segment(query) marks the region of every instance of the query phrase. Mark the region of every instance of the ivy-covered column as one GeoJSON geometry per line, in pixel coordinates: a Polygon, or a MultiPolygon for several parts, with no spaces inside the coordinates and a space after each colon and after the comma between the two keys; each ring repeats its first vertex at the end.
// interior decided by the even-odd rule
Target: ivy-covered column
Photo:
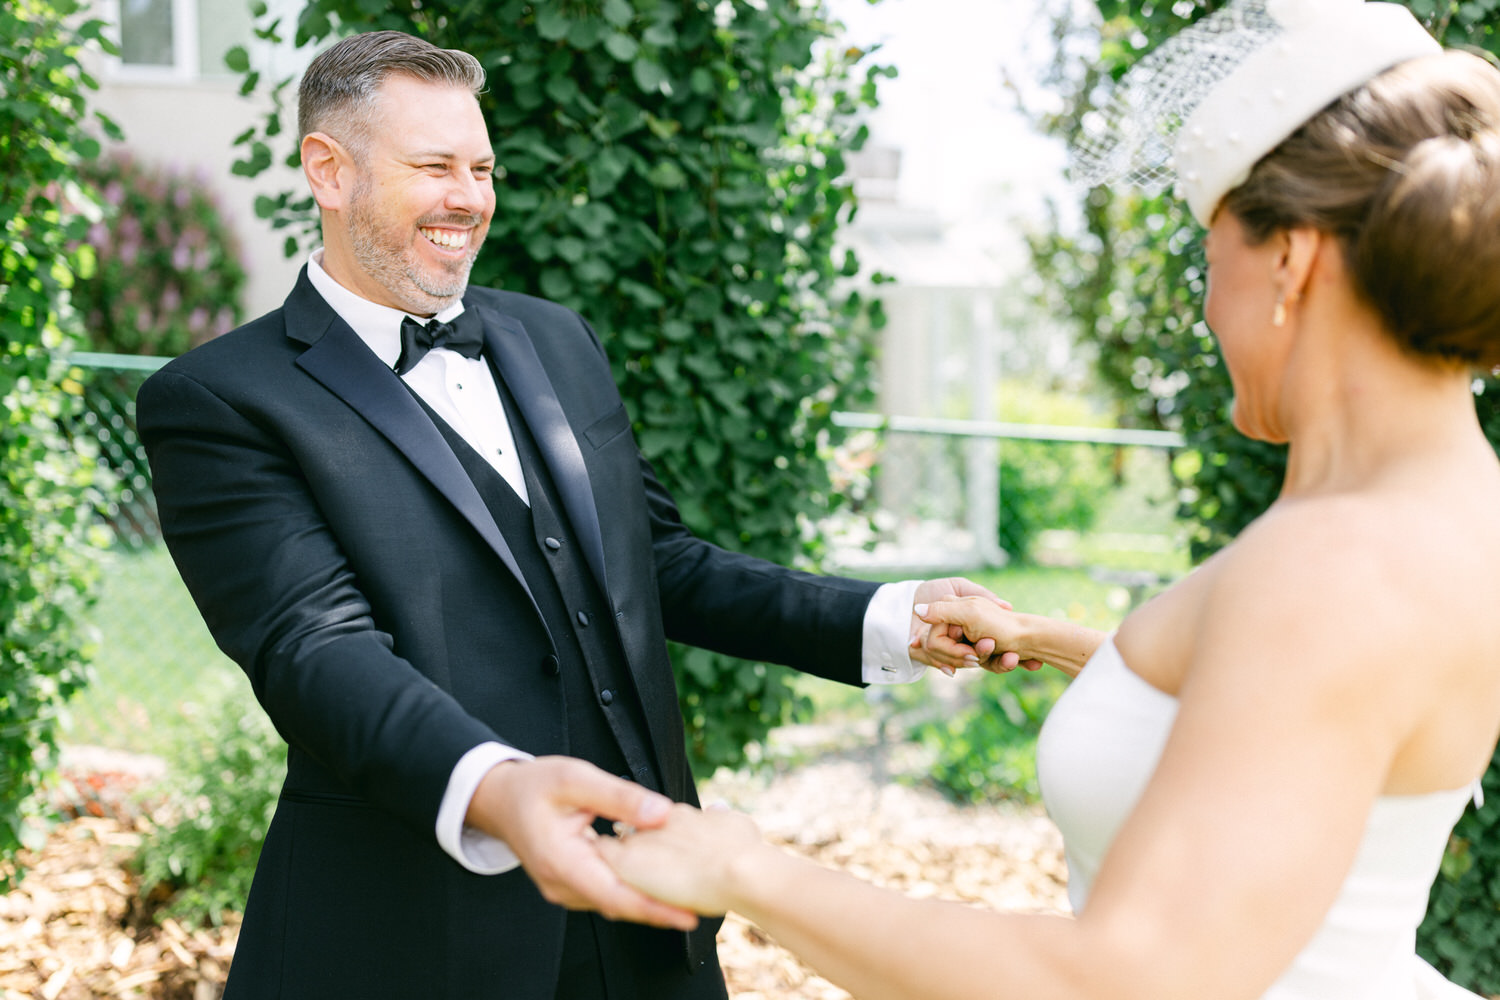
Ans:
{"type": "MultiPolygon", "coordinates": [[[[471,274],[474,283],[538,294],[575,308],[596,327],[606,346],[643,450],[699,535],[733,549],[785,564],[813,565],[821,547],[812,526],[841,502],[826,471],[835,409],[858,407],[871,384],[867,333],[884,322],[878,304],[844,286],[859,264],[837,248],[837,235],[856,209],[843,158],[865,140],[859,114],[874,104],[882,67],[865,65],[865,53],[837,44],[837,29],[818,0],[571,0],[560,2],[442,0],[372,5],[364,0],[311,0],[295,25],[297,44],[317,44],[339,31],[396,28],[476,55],[489,72],[482,104],[497,151],[497,208],[486,245],[471,274]]],[[[692,752],[701,771],[742,760],[744,747],[790,716],[796,700],[782,669],[677,648],[679,690],[692,752]]],[[[270,165],[291,116],[278,109],[243,137],[242,173],[256,174],[270,165]]],[[[307,232],[312,202],[300,191],[262,199],[259,209],[278,226],[307,232]]],[[[274,21],[258,29],[268,37],[289,29],[274,21]]],[[[249,59],[241,50],[230,61],[248,71],[249,59]]],[[[261,82],[249,71],[247,90],[261,82]]]]}
{"type": "MultiPolygon", "coordinates": [[[[107,539],[95,519],[94,462],[61,431],[66,419],[77,411],[80,387],[63,358],[76,331],[67,299],[74,274],[87,263],[74,250],[88,222],[77,211],[87,200],[73,181],[77,161],[98,156],[100,144],[85,131],[85,92],[94,82],[79,68],[79,53],[86,44],[103,44],[100,21],[79,21],[83,5],[79,0],[9,0],[0,7],[0,222],[5,229],[0,249],[0,889],[17,875],[10,862],[22,842],[36,791],[51,761],[58,710],[83,682],[89,643],[77,616],[91,598],[95,555],[107,539]]],[[[101,127],[115,135],[114,127],[101,119],[101,127]]]]}

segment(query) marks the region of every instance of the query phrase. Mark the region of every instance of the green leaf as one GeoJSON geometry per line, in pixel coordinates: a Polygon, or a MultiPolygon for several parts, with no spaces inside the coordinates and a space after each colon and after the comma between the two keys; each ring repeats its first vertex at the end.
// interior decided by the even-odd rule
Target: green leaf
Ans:
{"type": "Polygon", "coordinates": [[[635,59],[641,49],[636,40],[625,34],[617,32],[607,36],[604,40],[604,48],[615,59],[622,62],[630,62],[635,59]]]}
{"type": "Polygon", "coordinates": [[[686,186],[687,182],[687,176],[675,162],[670,160],[663,160],[653,165],[648,172],[647,178],[654,187],[666,189],[674,189],[686,186]]]}
{"type": "Polygon", "coordinates": [[[644,42],[655,47],[665,49],[672,48],[677,44],[678,38],[677,33],[670,24],[659,22],[647,28],[642,37],[644,42]]]}
{"type": "Polygon", "coordinates": [[[623,28],[631,23],[634,18],[634,11],[628,0],[605,0],[602,11],[606,20],[617,27],[623,28]]]}
{"type": "Polygon", "coordinates": [[[546,96],[555,103],[561,105],[570,105],[578,100],[580,93],[579,86],[573,78],[565,76],[553,76],[548,79],[545,85],[546,96]]]}
{"type": "Polygon", "coordinates": [[[561,4],[555,3],[548,3],[539,6],[536,18],[536,28],[539,35],[549,41],[560,41],[566,37],[570,26],[570,20],[561,4]]]}
{"type": "Polygon", "coordinates": [[[224,64],[232,71],[236,73],[247,73],[250,68],[250,61],[248,53],[244,46],[237,45],[228,49],[224,55],[224,64]]]}
{"type": "Polygon", "coordinates": [[[569,44],[580,50],[588,50],[599,44],[609,31],[607,25],[599,19],[589,16],[573,21],[568,31],[567,40],[569,44]]]}
{"type": "Polygon", "coordinates": [[[632,76],[639,88],[648,93],[666,92],[669,88],[670,79],[664,67],[657,61],[646,56],[641,56],[632,63],[632,76]]]}

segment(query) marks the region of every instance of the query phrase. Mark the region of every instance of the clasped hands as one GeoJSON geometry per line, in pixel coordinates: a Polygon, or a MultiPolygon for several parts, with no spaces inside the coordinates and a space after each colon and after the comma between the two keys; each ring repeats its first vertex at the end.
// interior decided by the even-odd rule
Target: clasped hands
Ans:
{"type": "MultiPolygon", "coordinates": [[[[729,887],[754,857],[767,858],[755,845],[768,849],[748,816],[675,805],[666,797],[573,758],[545,757],[499,764],[484,777],[471,802],[465,823],[505,841],[547,901],[572,909],[594,910],[609,918],[685,930],[696,927],[697,914],[718,914],[733,906],[729,887]],[[626,840],[596,834],[593,823],[601,818],[633,833],[626,840]]],[[[1041,664],[1023,660],[1009,647],[1011,606],[985,588],[960,577],[925,581],[916,590],[911,627],[910,657],[951,675],[959,668],[981,666],[997,673],[1041,664]]]]}
{"type": "Polygon", "coordinates": [[[1033,671],[1044,666],[1041,660],[1022,657],[1018,621],[1010,604],[987,589],[964,578],[950,577],[923,582],[916,590],[910,653],[911,659],[937,668],[951,676],[959,668],[980,667],[995,673],[1006,673],[1020,666],[1033,671]]]}

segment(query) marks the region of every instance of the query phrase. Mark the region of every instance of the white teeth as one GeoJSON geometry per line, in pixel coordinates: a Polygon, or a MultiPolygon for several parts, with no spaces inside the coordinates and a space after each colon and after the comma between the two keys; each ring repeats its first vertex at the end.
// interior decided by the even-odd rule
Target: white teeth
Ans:
{"type": "Polygon", "coordinates": [[[468,239],[468,233],[424,228],[419,230],[425,238],[438,245],[454,249],[461,249],[466,246],[468,239]]]}

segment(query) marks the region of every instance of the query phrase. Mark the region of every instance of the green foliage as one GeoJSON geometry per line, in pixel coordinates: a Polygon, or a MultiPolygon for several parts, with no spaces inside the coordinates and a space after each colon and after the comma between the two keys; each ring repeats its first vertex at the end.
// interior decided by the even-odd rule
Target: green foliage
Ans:
{"type": "MultiPolygon", "coordinates": [[[[867,392],[868,330],[884,322],[879,305],[841,287],[859,269],[854,256],[835,252],[835,237],[855,208],[843,157],[865,139],[856,113],[875,104],[880,67],[858,70],[865,54],[828,45],[836,30],[817,4],[794,0],[581,0],[544,4],[515,0],[372,4],[358,0],[312,0],[294,27],[298,45],[354,30],[396,28],[475,53],[490,74],[482,104],[498,154],[497,212],[472,280],[546,296],[579,310],[602,336],[644,452],[677,497],[686,523],[711,542],[783,563],[815,559],[820,549],[808,526],[841,502],[830,486],[826,460],[834,410],[858,405],[867,392]]],[[[703,770],[740,760],[744,745],[788,717],[798,701],[782,670],[746,664],[694,650],[673,649],[693,756],[703,770]]],[[[277,104],[261,128],[243,134],[241,173],[256,175],[273,161],[271,146],[282,127],[284,82],[271,90],[277,104]]],[[[311,201],[298,193],[262,198],[258,211],[287,231],[289,253],[307,230],[311,201]]],[[[285,30],[274,20],[257,28],[268,37],[285,30]]]]}
{"type": "MultiPolygon", "coordinates": [[[[1116,394],[1124,423],[1179,430],[1189,447],[1172,465],[1183,488],[1182,514],[1193,523],[1192,550],[1196,561],[1221,548],[1276,498],[1285,466],[1285,450],[1241,437],[1229,424],[1231,389],[1219,353],[1199,314],[1205,286],[1200,231],[1183,206],[1173,200],[1099,189],[1089,192],[1084,205],[1084,228],[1078,235],[1041,237],[1033,241],[1033,258],[1052,284],[1053,305],[1074,318],[1082,335],[1100,343],[1100,375],[1116,394]]],[[[1465,819],[1433,893],[1433,909],[1422,931],[1424,951],[1439,957],[1438,967],[1470,988],[1500,992],[1493,932],[1500,903],[1500,879],[1479,844],[1500,840],[1500,810],[1490,809],[1465,819]],[[1459,881],[1459,871],[1479,873],[1459,881]]],[[[1096,0],[1100,58],[1085,70],[1057,65],[1056,81],[1067,95],[1065,111],[1042,122],[1057,135],[1073,135],[1081,112],[1102,81],[1122,75],[1136,59],[1185,24],[1223,5],[1222,0],[1128,3],[1118,0],[1096,0]]],[[[1500,1],[1410,0],[1408,5],[1446,46],[1470,45],[1500,53],[1500,1]]],[[[1490,441],[1500,443],[1500,383],[1492,378],[1476,381],[1476,404],[1490,441]]],[[[1065,19],[1058,23],[1060,36],[1081,29],[1065,19]]]]}
{"type": "Polygon", "coordinates": [[[1032,801],[1039,795],[1035,761],[1035,742],[1048,712],[1067,684],[1065,675],[1049,667],[1037,672],[1017,671],[1003,678],[982,678],[973,704],[954,714],[925,721],[913,727],[909,734],[935,755],[928,778],[947,795],[961,802],[980,802],[1008,798],[1032,801]]]}
{"type": "Polygon", "coordinates": [[[1471,805],[1456,827],[1430,897],[1427,915],[1418,932],[1418,949],[1421,955],[1457,982],[1487,993],[1500,992],[1500,835],[1500,750],[1483,780],[1484,806],[1471,805]]]}
{"type": "MultiPolygon", "coordinates": [[[[68,250],[84,224],[63,208],[89,201],[72,182],[75,163],[98,155],[98,143],[85,132],[85,91],[95,84],[79,67],[79,53],[88,43],[104,46],[98,21],[79,21],[84,5],[74,0],[14,0],[0,6],[0,164],[0,224],[4,224],[0,253],[0,373],[0,862],[9,861],[21,843],[36,788],[50,764],[59,709],[84,682],[91,643],[76,618],[88,604],[96,574],[93,558],[106,540],[91,519],[95,502],[93,463],[85,448],[75,448],[62,431],[63,422],[78,412],[80,384],[64,358],[76,328],[67,300],[74,274],[87,266],[87,256],[68,250]]],[[[0,864],[0,888],[15,876],[10,864],[0,864]]]]}
{"type": "MultiPolygon", "coordinates": [[[[1093,525],[1106,493],[1115,483],[1110,466],[1111,450],[1095,446],[1009,440],[1000,446],[999,542],[1010,557],[1023,563],[1030,558],[1037,533],[1050,529],[1088,530],[1093,525]]],[[[1000,419],[1013,422],[1081,426],[1100,423],[1085,403],[1076,397],[1039,391],[1035,386],[1008,384],[1001,389],[1000,419]]]]}
{"type": "Polygon", "coordinates": [[[144,898],[164,901],[156,913],[192,925],[221,922],[225,914],[243,907],[285,773],[285,746],[262,712],[241,690],[189,726],[170,756],[175,773],[168,803],[158,814],[172,818],[147,836],[133,862],[144,898]]]}
{"type": "Polygon", "coordinates": [[[239,324],[242,318],[241,299],[247,278],[240,260],[239,244],[209,189],[198,179],[143,165],[126,155],[114,155],[84,165],[80,177],[99,192],[104,214],[88,228],[86,239],[97,260],[92,274],[74,284],[73,303],[93,347],[109,353],[174,356],[239,324]]]}

